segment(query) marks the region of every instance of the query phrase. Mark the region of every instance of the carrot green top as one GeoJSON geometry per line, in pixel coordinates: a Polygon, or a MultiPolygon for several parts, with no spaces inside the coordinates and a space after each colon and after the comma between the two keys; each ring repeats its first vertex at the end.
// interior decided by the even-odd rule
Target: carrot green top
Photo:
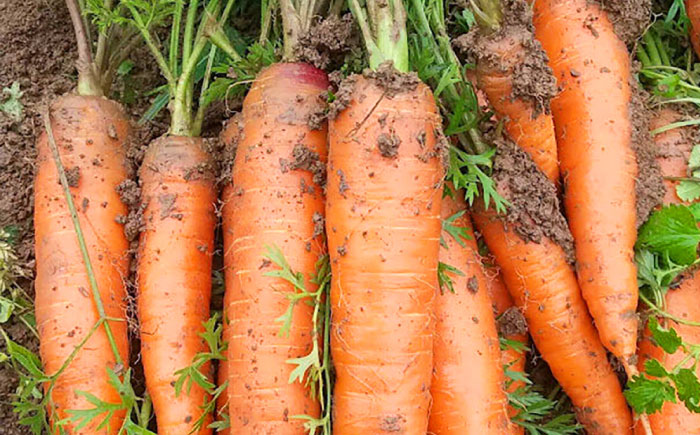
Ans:
{"type": "Polygon", "coordinates": [[[350,8],[362,32],[366,48],[369,54],[369,68],[376,70],[383,62],[392,61],[394,68],[401,72],[409,72],[408,42],[406,28],[406,12],[402,0],[367,0],[365,7],[361,6],[359,0],[349,0],[350,8]]]}

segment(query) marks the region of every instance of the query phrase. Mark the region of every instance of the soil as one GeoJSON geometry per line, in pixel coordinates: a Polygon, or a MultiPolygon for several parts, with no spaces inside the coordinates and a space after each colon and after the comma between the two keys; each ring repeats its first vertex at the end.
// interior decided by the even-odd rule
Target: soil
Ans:
{"type": "Polygon", "coordinates": [[[527,323],[521,311],[516,307],[514,306],[507,309],[497,320],[500,333],[504,336],[512,336],[527,333],[528,329],[527,323]]]}
{"type": "MultiPolygon", "coordinates": [[[[289,169],[294,170],[306,170],[312,173],[312,181],[320,187],[324,188],[326,183],[326,165],[321,161],[318,153],[310,149],[301,143],[294,146],[292,153],[292,160],[289,165],[289,169]]],[[[305,189],[308,190],[310,186],[305,189]]]]}
{"type": "Polygon", "coordinates": [[[380,88],[384,90],[386,97],[391,98],[401,93],[414,91],[421,81],[415,72],[403,73],[395,69],[391,60],[383,63],[375,70],[366,69],[363,73],[364,77],[374,81],[380,88]]]}
{"type": "Polygon", "coordinates": [[[633,92],[629,108],[630,118],[633,127],[632,140],[632,145],[637,157],[638,175],[635,181],[636,199],[636,222],[638,227],[644,223],[653,209],[662,203],[665,192],[661,171],[656,159],[657,153],[656,146],[649,132],[649,118],[650,114],[645,102],[648,98],[648,94],[637,86],[635,80],[630,79],[633,92]]]}
{"type": "Polygon", "coordinates": [[[534,29],[532,23],[532,12],[524,0],[509,0],[502,2],[504,8],[504,19],[500,30],[493,32],[487,32],[477,27],[453,40],[454,46],[466,57],[468,62],[476,62],[477,70],[487,74],[492,71],[498,74],[509,73],[512,81],[512,98],[530,101],[533,105],[536,115],[542,112],[549,112],[550,102],[557,92],[556,80],[551,69],[548,65],[548,58],[539,41],[534,38],[534,29]],[[498,54],[506,51],[514,54],[506,58],[498,54]],[[519,52],[514,51],[517,45],[519,52]]]}
{"type": "Polygon", "coordinates": [[[543,173],[539,171],[529,155],[510,141],[496,140],[497,151],[494,163],[494,170],[493,177],[498,187],[499,191],[510,203],[506,220],[514,224],[514,230],[523,240],[539,243],[543,237],[547,237],[561,246],[565,252],[570,263],[574,263],[574,252],[573,239],[566,221],[562,213],[556,189],[543,173]]]}
{"type": "Polygon", "coordinates": [[[377,146],[381,155],[388,158],[395,158],[398,154],[398,149],[401,142],[400,138],[392,132],[390,134],[384,133],[380,134],[377,139],[377,146]]]}
{"type": "Polygon", "coordinates": [[[319,19],[310,27],[309,31],[301,35],[295,49],[296,60],[312,64],[320,69],[331,71],[340,68],[345,62],[346,54],[359,48],[360,44],[359,32],[352,16],[349,12],[341,17],[333,15],[325,19],[319,19]]]}
{"type": "Polygon", "coordinates": [[[652,0],[601,0],[602,8],[607,11],[608,15],[614,26],[616,34],[630,47],[635,44],[646,28],[652,15],[652,0]]]}

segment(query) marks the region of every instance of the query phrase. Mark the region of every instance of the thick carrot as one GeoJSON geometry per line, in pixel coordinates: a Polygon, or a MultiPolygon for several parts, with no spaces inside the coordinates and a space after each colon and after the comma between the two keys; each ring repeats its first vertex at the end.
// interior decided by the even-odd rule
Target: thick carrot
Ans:
{"type": "MultiPolygon", "coordinates": [[[[105,312],[107,317],[124,321],[108,321],[122,361],[128,361],[125,282],[129,268],[128,242],[121,225],[117,223],[118,217],[128,215],[126,209],[115,188],[129,177],[126,151],[130,131],[129,122],[120,105],[103,97],[66,95],[52,104],[50,114],[52,130],[63,164],[69,175],[69,182],[105,312]]],[[[47,134],[43,132],[37,142],[38,156],[35,183],[35,209],[34,216],[36,251],[36,318],[40,341],[40,352],[45,374],[54,375],[100,319],[76,235],[52,155],[47,134]]],[[[121,371],[103,325],[87,341],[58,378],[51,393],[52,422],[68,417],[67,410],[81,410],[95,408],[79,391],[91,394],[108,403],[119,404],[121,400],[115,388],[110,385],[107,370],[121,371]]],[[[116,412],[109,423],[109,429],[96,430],[101,418],[95,419],[78,433],[117,434],[125,412],[116,412]]],[[[76,425],[68,424],[63,428],[70,432],[76,425]]]]}
{"type": "Polygon", "coordinates": [[[636,312],[638,291],[633,249],[636,239],[636,209],[635,178],[637,174],[637,164],[631,141],[632,129],[629,107],[631,99],[629,56],[624,43],[614,34],[613,25],[597,3],[584,0],[534,0],[535,33],[548,55],[561,91],[551,102],[556,131],[565,190],[565,208],[575,243],[578,281],[603,343],[630,370],[636,370],[630,359],[636,354],[637,320],[636,312]]]}
{"type": "Polygon", "coordinates": [[[333,277],[331,287],[332,324],[331,349],[336,375],[334,398],[334,431],[337,435],[368,433],[425,433],[427,428],[433,355],[433,325],[431,316],[437,283],[442,173],[440,159],[434,155],[440,121],[432,94],[426,85],[418,82],[387,99],[386,91],[372,79],[356,75],[348,105],[330,124],[329,178],[327,192],[327,232],[333,277]],[[386,142],[394,143],[396,147],[379,149],[386,142]]]}
{"type": "Polygon", "coordinates": [[[503,119],[506,130],[512,139],[524,150],[529,153],[537,165],[554,184],[559,184],[559,162],[557,156],[557,145],[552,117],[549,111],[549,101],[555,89],[554,80],[545,63],[546,57],[539,43],[535,40],[530,27],[531,15],[527,7],[519,7],[513,11],[519,1],[487,0],[479,0],[486,11],[490,11],[494,16],[489,25],[481,22],[479,28],[475,46],[471,49],[477,59],[476,68],[476,76],[478,88],[485,93],[498,118],[503,119]],[[529,94],[544,93],[544,95],[528,95],[518,94],[517,80],[523,72],[518,69],[525,65],[529,74],[535,74],[529,80],[540,80],[536,91],[528,88],[529,94]]]}
{"type": "MultiPolygon", "coordinates": [[[[487,282],[487,288],[500,329],[500,333],[505,339],[520,343],[524,346],[528,346],[529,340],[528,332],[521,332],[519,322],[523,318],[506,287],[499,269],[494,267],[486,270],[487,282]]],[[[501,350],[501,363],[507,370],[514,372],[525,373],[526,351],[521,351],[509,346],[501,350]]],[[[508,380],[506,392],[513,392],[520,388],[525,386],[525,382],[518,380],[508,380]]],[[[508,416],[512,417],[518,413],[517,409],[510,407],[508,416]]],[[[519,426],[521,433],[525,430],[519,426]]]]}
{"type": "MultiPolygon", "coordinates": [[[[658,150],[657,159],[664,176],[687,176],[688,158],[693,145],[690,126],[669,130],[653,137],[658,150]]],[[[698,302],[700,295],[700,274],[696,269],[681,278],[680,284],[666,293],[664,307],[665,311],[678,318],[693,322],[700,322],[700,306],[698,302]]],[[[660,412],[647,415],[654,434],[674,435],[700,433],[700,414],[690,412],[683,402],[674,403],[666,402],[660,412]]],[[[639,348],[639,369],[643,371],[645,362],[652,358],[658,360],[667,370],[672,370],[686,355],[681,351],[669,355],[660,347],[653,344],[648,327],[644,332],[639,348]]],[[[672,327],[686,341],[692,343],[700,343],[700,328],[698,327],[667,320],[667,327],[672,327]]],[[[660,128],[680,119],[681,115],[673,109],[663,108],[651,120],[651,129],[660,128]]],[[[666,180],[666,191],[665,204],[678,204],[682,202],[676,195],[674,182],[666,180]]],[[[644,434],[643,428],[637,427],[637,433],[644,434]]],[[[696,374],[700,375],[700,368],[696,368],[696,374]]]]}
{"type": "Polygon", "coordinates": [[[689,32],[690,32],[690,39],[695,52],[700,57],[700,1],[696,0],[685,0],[686,11],[691,24],[689,32]]]}
{"type": "Polygon", "coordinates": [[[494,213],[477,209],[473,216],[477,228],[482,234],[490,250],[497,260],[507,287],[526,319],[534,342],[556,378],[576,408],[578,419],[590,434],[623,434],[631,432],[632,420],[618,381],[607,360],[606,353],[589,316],[574,274],[561,247],[547,238],[543,238],[540,243],[525,242],[494,213]]]}
{"type": "MultiPolygon", "coordinates": [[[[441,246],[439,256],[441,262],[460,270],[463,275],[449,274],[455,293],[444,287],[436,290],[434,314],[435,324],[433,381],[430,390],[433,399],[428,430],[430,434],[513,434],[518,432],[508,419],[507,408],[507,399],[504,389],[505,381],[494,314],[488,292],[488,281],[481,263],[469,216],[465,214],[452,221],[452,225],[467,229],[467,238],[460,238],[459,242],[444,231],[442,237],[446,246],[441,246]]],[[[447,219],[459,212],[465,212],[464,192],[458,191],[453,193],[457,198],[444,197],[442,203],[442,218],[447,219]]]]}
{"type": "MultiPolygon", "coordinates": [[[[195,384],[177,394],[174,387],[177,371],[191,365],[195,354],[209,350],[199,334],[204,330],[203,324],[209,317],[211,278],[216,193],[211,161],[201,138],[177,136],[163,136],[149,146],[140,170],[142,200],[146,205],[143,217],[144,227],[140,237],[138,275],[141,351],[147,388],[152,400],[160,434],[178,434],[189,433],[203,412],[201,408],[209,396],[201,386],[195,384]]],[[[197,434],[211,433],[207,426],[211,417],[207,417],[197,434]]],[[[201,369],[207,375],[208,365],[201,369]]]]}
{"type": "Polygon", "coordinates": [[[315,262],[326,252],[323,237],[324,194],[322,184],[325,172],[327,130],[325,124],[317,131],[308,126],[309,115],[319,109],[319,96],[328,86],[326,74],[308,64],[279,62],[259,74],[243,104],[243,128],[233,169],[233,195],[223,217],[228,327],[228,391],[232,434],[304,434],[303,420],[292,417],[298,415],[319,416],[319,403],[302,383],[289,381],[294,366],[287,360],[307,355],[312,348],[312,307],[303,300],[294,307],[289,334],[280,334],[282,324],[275,320],[285,313],[290,303],[287,295],[299,292],[286,280],[266,275],[279,268],[265,257],[268,248],[279,248],[294,271],[304,274],[307,291],[314,291],[314,285],[308,281],[315,271],[315,262]]]}
{"type": "MultiPolygon", "coordinates": [[[[692,130],[686,126],[665,131],[654,136],[654,141],[657,148],[657,161],[664,176],[669,177],[688,177],[688,160],[693,147],[692,130]]],[[[668,108],[662,108],[650,119],[650,129],[653,130],[664,127],[672,123],[683,120],[683,116],[675,110],[668,108]]],[[[669,204],[678,203],[682,202],[676,193],[676,187],[680,181],[664,179],[665,189],[664,203],[669,204]]]]}

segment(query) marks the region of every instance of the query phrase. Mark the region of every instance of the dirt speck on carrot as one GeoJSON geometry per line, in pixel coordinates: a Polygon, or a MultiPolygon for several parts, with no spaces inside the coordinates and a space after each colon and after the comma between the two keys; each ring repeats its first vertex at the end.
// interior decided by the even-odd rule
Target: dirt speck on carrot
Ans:
{"type": "Polygon", "coordinates": [[[526,320],[521,311],[517,307],[513,306],[504,311],[502,315],[498,317],[497,322],[499,330],[504,337],[522,334],[526,334],[528,332],[528,328],[526,320]]]}
{"type": "Polygon", "coordinates": [[[329,104],[328,111],[328,119],[332,120],[350,104],[355,89],[355,85],[357,81],[357,76],[351,75],[341,81],[336,92],[334,101],[329,104]]]}
{"type": "Polygon", "coordinates": [[[627,0],[623,1],[617,0],[599,0],[606,13],[613,24],[616,35],[621,39],[629,46],[633,45],[636,41],[643,33],[647,26],[652,16],[652,0],[627,0]]]}
{"type": "Polygon", "coordinates": [[[325,219],[322,214],[318,212],[314,212],[312,217],[312,221],[314,225],[314,229],[312,237],[315,238],[323,234],[325,230],[325,219]]]}
{"type": "Polygon", "coordinates": [[[636,222],[638,227],[643,224],[653,209],[662,203],[665,192],[662,176],[656,157],[656,147],[650,134],[649,123],[649,113],[644,102],[647,96],[635,83],[631,83],[632,89],[632,96],[629,107],[630,118],[632,126],[632,146],[637,158],[638,170],[639,172],[635,182],[636,204],[637,217],[636,222]]]}
{"type": "Polygon", "coordinates": [[[383,133],[378,136],[377,141],[377,146],[381,155],[388,158],[395,158],[398,154],[398,148],[401,142],[400,138],[394,134],[394,132],[389,133],[383,133]]]}
{"type": "Polygon", "coordinates": [[[80,171],[80,167],[76,166],[69,169],[66,169],[65,172],[66,178],[69,186],[72,187],[77,187],[79,184],[81,172],[80,171]]]}
{"type": "Polygon", "coordinates": [[[385,96],[391,98],[401,93],[414,91],[421,81],[415,72],[403,73],[395,69],[392,62],[388,61],[382,64],[375,70],[364,70],[363,76],[374,81],[384,92],[385,96]]]}
{"type": "Polygon", "coordinates": [[[312,181],[319,186],[324,187],[326,183],[326,165],[322,162],[318,153],[312,150],[302,143],[299,143],[294,146],[292,153],[292,161],[289,165],[289,169],[294,170],[306,170],[312,173],[313,176],[312,181]]]}
{"type": "Polygon", "coordinates": [[[399,433],[403,432],[403,423],[405,422],[405,418],[402,415],[398,414],[396,415],[387,416],[381,419],[380,426],[380,430],[384,432],[391,433],[399,433]]]}
{"type": "Polygon", "coordinates": [[[573,239],[566,221],[562,213],[556,189],[543,173],[539,171],[529,155],[511,142],[500,139],[494,164],[494,179],[499,187],[507,191],[507,198],[511,205],[508,209],[506,220],[514,224],[513,229],[523,240],[538,243],[545,237],[549,238],[563,248],[570,263],[574,262],[574,252],[573,239]]]}

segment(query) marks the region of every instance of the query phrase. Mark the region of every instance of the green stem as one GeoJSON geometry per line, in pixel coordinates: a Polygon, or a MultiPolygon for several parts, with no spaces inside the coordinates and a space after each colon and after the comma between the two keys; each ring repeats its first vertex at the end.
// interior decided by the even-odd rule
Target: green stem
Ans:
{"type": "Polygon", "coordinates": [[[176,0],[176,7],[172,23],[170,36],[169,59],[169,69],[174,72],[176,72],[178,68],[178,63],[177,63],[179,51],[179,45],[182,15],[184,6],[183,0],[176,0]]]}
{"type": "Polygon", "coordinates": [[[263,0],[261,6],[262,10],[261,17],[261,29],[260,33],[259,42],[261,45],[265,45],[268,41],[271,28],[272,18],[273,12],[275,9],[274,4],[275,0],[263,0]]]}
{"type": "Polygon", "coordinates": [[[200,136],[204,119],[205,110],[207,105],[205,97],[209,84],[211,72],[216,54],[217,46],[213,44],[210,49],[205,73],[200,93],[197,110],[192,128],[194,136],[200,136]]]}
{"type": "Polygon", "coordinates": [[[193,83],[194,73],[200,56],[208,41],[203,37],[198,38],[187,62],[183,64],[183,70],[176,85],[171,116],[171,134],[179,136],[193,136],[192,124],[191,99],[187,97],[188,90],[193,83]]]}
{"type": "Polygon", "coordinates": [[[88,96],[102,96],[103,94],[98,77],[96,73],[89,41],[87,35],[87,31],[83,24],[82,13],[76,0],[66,0],[66,3],[74,30],[76,39],[78,55],[78,62],[77,66],[78,72],[78,82],[77,91],[79,95],[88,96]]]}
{"type": "Polygon", "coordinates": [[[654,130],[650,132],[652,136],[677,128],[695,125],[700,125],[700,119],[692,119],[690,120],[675,122],[667,125],[654,130]]]}
{"type": "Polygon", "coordinates": [[[501,27],[503,19],[503,12],[500,0],[470,0],[476,21],[482,29],[488,33],[497,32],[501,27]]]}
{"type": "Polygon", "coordinates": [[[376,69],[385,62],[392,61],[394,68],[401,72],[409,72],[408,42],[406,28],[406,13],[401,0],[367,0],[364,10],[360,5],[358,0],[349,0],[350,8],[362,32],[364,40],[369,56],[369,64],[371,69],[376,69]]]}
{"type": "Polygon", "coordinates": [[[662,309],[655,304],[647,298],[640,291],[639,297],[652,311],[679,324],[682,324],[690,326],[700,326],[700,322],[695,322],[686,320],[673,315],[662,309]]]}
{"type": "Polygon", "coordinates": [[[648,31],[644,33],[643,38],[644,43],[648,54],[651,61],[653,65],[663,65],[653,36],[652,35],[653,30],[649,29],[648,31]]]}
{"type": "Polygon", "coordinates": [[[237,62],[242,60],[242,58],[235,49],[223,30],[220,26],[216,26],[218,28],[208,35],[209,39],[214,45],[220,49],[229,57],[233,60],[237,62]]]}
{"type": "Polygon", "coordinates": [[[105,331],[117,364],[122,364],[122,359],[120,354],[109,323],[105,320],[107,318],[90,258],[76,209],[66,175],[54,137],[51,124],[49,108],[44,117],[44,122],[49,144],[63,190],[66,201],[71,217],[84,264],[92,292],[92,294],[99,317],[99,320],[104,322],[105,331]]]}
{"type": "Polygon", "coordinates": [[[153,56],[168,84],[168,87],[171,95],[175,94],[177,82],[175,76],[176,72],[170,70],[168,63],[153,38],[153,37],[148,29],[141,20],[138,12],[129,7],[136,23],[137,27],[153,56]]]}
{"type": "Polygon", "coordinates": [[[190,3],[187,15],[184,35],[183,42],[183,50],[182,61],[183,65],[188,62],[193,47],[192,43],[197,13],[198,5],[198,0],[191,0],[190,3]]]}
{"type": "Polygon", "coordinates": [[[697,182],[695,183],[700,182],[700,178],[692,177],[680,177],[668,176],[664,176],[663,179],[671,181],[682,181],[697,182]]]}
{"type": "MultiPolygon", "coordinates": [[[[96,58],[95,63],[101,71],[104,67],[104,62],[106,57],[108,40],[108,31],[103,32],[99,32],[98,37],[96,52],[96,58]]],[[[104,0],[104,7],[107,11],[111,11],[112,7],[112,0],[104,0]]]]}
{"type": "Polygon", "coordinates": [[[651,66],[651,61],[648,55],[642,45],[643,44],[638,44],[637,49],[637,56],[641,63],[642,63],[642,67],[645,68],[651,66]]]}
{"type": "Polygon", "coordinates": [[[294,58],[294,53],[301,31],[301,22],[300,15],[294,6],[291,0],[279,0],[280,7],[283,25],[283,59],[288,61],[294,58]]]}

